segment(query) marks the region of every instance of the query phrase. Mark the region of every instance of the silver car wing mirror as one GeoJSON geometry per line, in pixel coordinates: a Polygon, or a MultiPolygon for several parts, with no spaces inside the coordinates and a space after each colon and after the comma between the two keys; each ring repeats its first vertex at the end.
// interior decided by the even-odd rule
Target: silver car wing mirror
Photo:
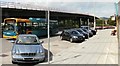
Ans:
{"type": "Polygon", "coordinates": [[[40,41],[41,44],[45,43],[43,42],[45,41],[40,41]]]}

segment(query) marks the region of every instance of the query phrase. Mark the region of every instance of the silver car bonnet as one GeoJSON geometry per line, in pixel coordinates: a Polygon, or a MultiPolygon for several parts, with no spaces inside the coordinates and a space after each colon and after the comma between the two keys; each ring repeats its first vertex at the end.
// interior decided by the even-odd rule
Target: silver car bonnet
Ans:
{"type": "Polygon", "coordinates": [[[18,44],[14,45],[13,51],[17,52],[18,53],[37,53],[44,52],[44,47],[43,49],[42,45],[18,45],[20,44],[16,45],[18,44]]]}

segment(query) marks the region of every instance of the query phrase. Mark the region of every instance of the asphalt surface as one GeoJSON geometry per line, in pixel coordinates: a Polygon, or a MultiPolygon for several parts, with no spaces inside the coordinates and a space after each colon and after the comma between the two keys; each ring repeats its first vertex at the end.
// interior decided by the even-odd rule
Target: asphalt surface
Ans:
{"type": "Polygon", "coordinates": [[[111,33],[112,30],[110,29],[104,29],[106,30],[102,30],[98,31],[97,35],[94,36],[88,39],[88,40],[81,43],[77,43],[79,44],[77,46],[73,46],[56,54],[54,57],[52,62],[50,63],[53,64],[118,64],[118,43],[117,36],[112,36],[111,33]]]}
{"type": "MultiPolygon", "coordinates": [[[[50,56],[51,54],[50,59],[52,61],[54,55],[58,53],[63,50],[73,46],[78,45],[78,43],[71,43],[68,41],[62,41],[58,35],[50,37],[50,56]]],[[[10,42],[13,40],[9,40],[7,39],[2,38],[0,39],[1,41],[0,45],[2,46],[0,57],[2,57],[3,61],[2,59],[2,64],[12,64],[11,61],[11,50],[13,45],[14,44],[10,42]]],[[[48,42],[47,44],[48,40],[47,37],[42,37],[41,36],[40,41],[44,41],[43,46],[46,50],[46,61],[41,63],[46,63],[47,59],[47,55],[48,49],[47,51],[48,47],[48,42]]]]}
{"type": "MultiPolygon", "coordinates": [[[[118,58],[116,57],[117,55],[117,49],[116,36],[110,36],[110,34],[111,30],[101,30],[99,31],[98,31],[97,35],[94,36],[89,39],[86,39],[84,42],[80,43],[72,43],[68,41],[62,40],[61,40],[59,36],[54,36],[50,38],[50,52],[52,56],[51,57],[51,63],[54,64],[58,64],[63,63],[68,64],[72,64],[71,60],[72,61],[74,60],[73,64],[74,63],[76,64],[81,63],[86,63],[86,60],[92,58],[90,57],[95,56],[91,62],[92,64],[96,59],[100,58],[100,60],[99,61],[107,59],[108,56],[109,57],[108,60],[112,59],[110,58],[118,58]],[[108,49],[112,49],[110,51],[113,53],[109,53],[108,49]],[[74,56],[76,58],[71,58],[74,56]],[[58,62],[60,61],[58,60],[64,60],[62,61],[58,62]],[[99,49],[99,50],[97,49],[98,47],[99,49]],[[100,52],[99,54],[97,53],[100,52]],[[112,55],[109,54],[114,54],[112,55]],[[81,62],[78,61],[83,61],[81,62]],[[80,51],[80,55],[79,53],[80,51]],[[86,48],[87,47],[89,48],[86,48]],[[107,49],[104,49],[105,48],[107,49]],[[91,51],[88,51],[89,50],[91,51]],[[106,51],[103,51],[104,50],[106,51]],[[112,51],[113,50],[115,50],[113,51],[112,51]],[[72,52],[73,51],[75,52],[72,52]],[[99,57],[100,56],[102,57],[99,57]],[[68,59],[65,59],[66,58],[68,59]]],[[[0,44],[2,49],[1,53],[0,58],[2,58],[2,64],[12,64],[11,61],[11,52],[10,52],[12,48],[13,43],[10,42],[10,40],[2,39],[0,39],[0,44]]],[[[40,41],[44,41],[43,45],[46,50],[47,53],[48,45],[48,39],[46,37],[42,37],[40,40],[40,41]]],[[[47,62],[41,62],[43,63],[38,63],[41,64],[47,64],[47,62]]],[[[116,61],[112,63],[117,63],[117,59],[111,61],[116,61]]],[[[97,62],[103,64],[106,62],[101,63],[103,62],[97,62]]],[[[88,60],[87,62],[89,63],[88,60]]],[[[108,63],[110,62],[108,61],[108,63]]]]}

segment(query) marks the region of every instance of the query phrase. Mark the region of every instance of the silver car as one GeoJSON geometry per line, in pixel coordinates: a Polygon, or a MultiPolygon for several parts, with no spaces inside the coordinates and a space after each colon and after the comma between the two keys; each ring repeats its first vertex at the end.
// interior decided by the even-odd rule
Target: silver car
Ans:
{"type": "Polygon", "coordinates": [[[43,61],[44,61],[45,57],[45,50],[42,45],[43,41],[41,43],[39,40],[37,36],[32,34],[23,34],[19,35],[14,44],[12,48],[11,55],[12,53],[12,61],[13,65],[15,63],[37,63],[43,61]]]}

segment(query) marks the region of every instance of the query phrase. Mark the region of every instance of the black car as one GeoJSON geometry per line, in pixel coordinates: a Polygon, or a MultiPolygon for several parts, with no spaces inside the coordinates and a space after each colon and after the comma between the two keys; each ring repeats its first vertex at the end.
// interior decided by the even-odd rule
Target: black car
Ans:
{"type": "Polygon", "coordinates": [[[88,37],[92,37],[93,35],[94,34],[90,31],[92,30],[88,30],[84,28],[80,28],[90,36],[88,37]]]}
{"type": "Polygon", "coordinates": [[[60,36],[61,40],[69,40],[71,42],[81,42],[85,40],[85,36],[84,36],[77,31],[75,30],[66,30],[62,31],[62,32],[60,36]]]}
{"type": "Polygon", "coordinates": [[[84,31],[80,28],[77,28],[79,29],[75,29],[80,33],[81,33],[85,36],[86,40],[88,37],[88,33],[84,31]]]}
{"type": "Polygon", "coordinates": [[[90,29],[94,36],[95,34],[96,36],[96,32],[98,31],[91,29],[90,29]]]}
{"type": "Polygon", "coordinates": [[[87,29],[88,31],[88,29],[94,34],[92,35],[96,35],[97,30],[91,29],[90,27],[86,26],[81,26],[82,29],[87,29]]]}

